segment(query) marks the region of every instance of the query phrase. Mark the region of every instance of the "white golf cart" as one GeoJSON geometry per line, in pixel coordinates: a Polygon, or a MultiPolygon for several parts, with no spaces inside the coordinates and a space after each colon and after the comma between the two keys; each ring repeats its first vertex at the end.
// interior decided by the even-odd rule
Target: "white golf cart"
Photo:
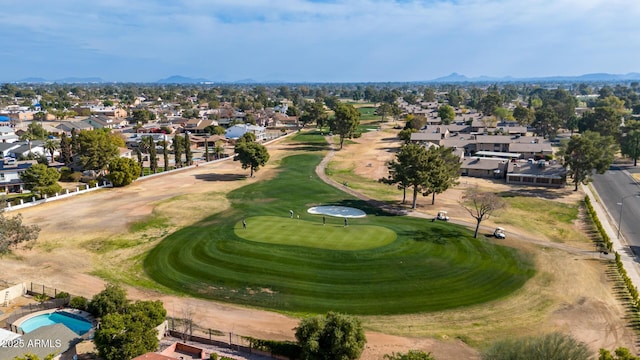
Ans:
{"type": "Polygon", "coordinates": [[[493,235],[498,239],[504,239],[506,238],[506,234],[504,228],[500,227],[497,227],[495,230],[493,235]]]}
{"type": "Polygon", "coordinates": [[[445,221],[449,221],[449,216],[447,215],[447,211],[439,211],[437,214],[436,219],[438,220],[445,221]]]}

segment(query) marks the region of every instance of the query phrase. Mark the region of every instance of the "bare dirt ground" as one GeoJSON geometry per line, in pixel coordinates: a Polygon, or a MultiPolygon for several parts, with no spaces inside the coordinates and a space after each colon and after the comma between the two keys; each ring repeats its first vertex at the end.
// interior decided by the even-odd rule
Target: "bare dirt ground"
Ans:
{"type": "MultiPolygon", "coordinates": [[[[564,244],[573,248],[574,252],[522,242],[513,234],[505,243],[533,253],[539,272],[522,290],[507,299],[472,308],[438,313],[365,318],[368,343],[362,359],[381,359],[384,354],[412,349],[430,350],[437,359],[479,359],[479,352],[466,343],[478,345],[495,338],[557,330],[567,331],[593,348],[625,346],[635,350],[635,336],[624,321],[625,311],[605,273],[606,267],[587,252],[588,243],[564,244]]],[[[27,209],[21,211],[26,223],[38,223],[42,228],[38,246],[31,250],[21,250],[1,259],[0,279],[8,282],[33,281],[64,290],[74,294],[90,297],[104,288],[104,280],[90,274],[131,265],[131,257],[140,254],[126,249],[109,254],[90,250],[97,244],[127,235],[131,224],[158,215],[170,218],[168,231],[193,223],[214,212],[226,208],[225,193],[249,183],[272,177],[280,159],[288,153],[288,144],[280,142],[269,146],[271,157],[269,164],[250,179],[244,177],[249,171],[242,170],[237,162],[227,161],[190,168],[172,175],[143,180],[124,188],[100,191],[27,209]]],[[[248,336],[271,339],[292,339],[298,319],[271,312],[199,299],[169,295],[141,288],[128,287],[129,298],[138,299],[161,299],[170,316],[178,317],[186,309],[195,309],[195,321],[201,326],[248,336]]],[[[392,131],[368,132],[336,154],[329,167],[347,168],[359,177],[375,180],[386,175],[385,161],[393,157],[397,144],[392,131]]],[[[476,184],[499,191],[509,189],[504,185],[473,179],[463,179],[463,183],[455,189],[438,196],[438,208],[446,208],[453,219],[469,221],[468,214],[456,204],[465,186],[476,184]]],[[[418,211],[432,216],[435,210],[430,204],[430,199],[420,197],[418,211]]],[[[149,233],[146,246],[153,246],[163,234],[149,233]]],[[[569,193],[555,201],[570,201],[582,195],[569,193]]],[[[403,195],[398,190],[397,201],[403,195]]]]}

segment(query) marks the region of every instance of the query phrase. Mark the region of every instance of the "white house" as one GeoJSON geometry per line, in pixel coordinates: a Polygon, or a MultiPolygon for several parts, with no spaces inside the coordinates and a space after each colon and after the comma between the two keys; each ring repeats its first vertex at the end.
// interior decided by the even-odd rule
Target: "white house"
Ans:
{"type": "Polygon", "coordinates": [[[4,126],[0,126],[0,143],[11,143],[15,142],[19,140],[19,138],[15,133],[14,129],[12,127],[4,126]]]}
{"type": "Polygon", "coordinates": [[[22,192],[24,184],[19,175],[38,161],[35,160],[27,161],[17,161],[8,159],[4,161],[0,160],[0,193],[22,192]]]}
{"type": "Polygon", "coordinates": [[[235,139],[239,138],[245,134],[245,133],[250,132],[254,134],[256,138],[256,141],[264,141],[266,138],[266,128],[261,126],[254,125],[248,124],[237,124],[226,129],[225,136],[228,139],[235,139]]]}
{"type": "Polygon", "coordinates": [[[37,155],[46,155],[46,153],[43,142],[38,140],[32,141],[27,141],[16,143],[20,145],[19,146],[10,150],[8,156],[15,158],[19,158],[22,156],[27,156],[31,153],[37,155]]]}

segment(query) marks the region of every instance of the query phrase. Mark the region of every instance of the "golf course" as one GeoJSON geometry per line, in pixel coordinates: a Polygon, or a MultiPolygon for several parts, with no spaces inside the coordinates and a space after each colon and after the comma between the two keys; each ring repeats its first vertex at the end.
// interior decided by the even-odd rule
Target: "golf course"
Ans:
{"type": "Polygon", "coordinates": [[[281,160],[276,175],[272,178],[245,186],[229,193],[230,207],[195,224],[178,230],[165,238],[145,256],[144,269],[153,280],[178,292],[187,295],[291,313],[322,313],[330,310],[360,315],[403,314],[438,311],[484,303],[507,296],[522,287],[534,274],[533,262],[528,256],[508,247],[497,245],[485,239],[474,239],[470,230],[450,223],[438,222],[387,213],[326,184],[313,171],[328,149],[325,140],[320,134],[302,133],[290,140],[297,143],[299,152],[281,160]],[[322,205],[347,206],[362,210],[368,215],[364,218],[350,219],[346,227],[342,218],[327,216],[325,225],[321,215],[307,213],[308,208],[322,205]]]}

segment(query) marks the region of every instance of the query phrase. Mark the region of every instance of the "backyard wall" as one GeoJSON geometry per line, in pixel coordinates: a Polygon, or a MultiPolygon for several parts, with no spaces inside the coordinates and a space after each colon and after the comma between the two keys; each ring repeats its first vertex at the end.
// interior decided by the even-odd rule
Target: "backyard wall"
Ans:
{"type": "Polygon", "coordinates": [[[20,283],[5,289],[1,290],[0,295],[0,302],[3,306],[7,306],[9,302],[13,300],[26,294],[27,287],[25,283],[20,283]]]}

